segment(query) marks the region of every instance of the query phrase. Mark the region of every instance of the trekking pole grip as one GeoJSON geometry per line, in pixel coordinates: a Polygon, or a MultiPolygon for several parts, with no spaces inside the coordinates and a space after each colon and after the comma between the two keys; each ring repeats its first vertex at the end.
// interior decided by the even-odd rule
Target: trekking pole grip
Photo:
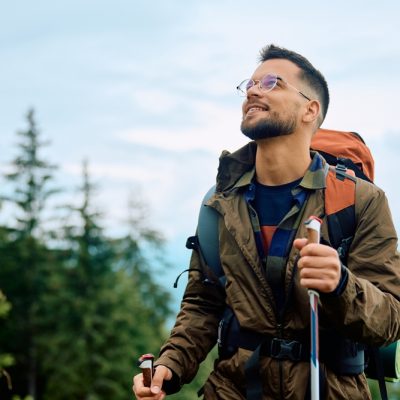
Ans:
{"type": "Polygon", "coordinates": [[[153,354],[144,354],[139,358],[138,363],[139,368],[141,368],[143,376],[143,382],[145,387],[151,387],[152,380],[153,374],[153,366],[154,358],[153,354]]]}

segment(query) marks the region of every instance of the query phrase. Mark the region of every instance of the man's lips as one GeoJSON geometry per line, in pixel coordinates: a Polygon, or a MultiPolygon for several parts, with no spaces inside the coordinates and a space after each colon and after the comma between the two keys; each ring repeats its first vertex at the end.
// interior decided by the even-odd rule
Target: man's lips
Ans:
{"type": "Polygon", "coordinates": [[[269,109],[267,106],[263,105],[255,104],[251,104],[253,105],[247,105],[245,109],[245,116],[253,114],[253,113],[262,112],[268,111],[269,109]]]}

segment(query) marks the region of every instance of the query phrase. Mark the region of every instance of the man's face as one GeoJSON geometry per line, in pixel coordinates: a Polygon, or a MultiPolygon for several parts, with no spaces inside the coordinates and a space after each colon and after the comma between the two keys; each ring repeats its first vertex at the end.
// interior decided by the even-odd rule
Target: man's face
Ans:
{"type": "Polygon", "coordinates": [[[257,68],[251,78],[256,81],[256,85],[249,89],[245,100],[242,107],[243,117],[241,125],[241,129],[242,133],[251,139],[256,140],[292,134],[296,129],[299,119],[299,110],[306,100],[292,87],[286,84],[285,81],[289,83],[300,90],[305,86],[299,77],[300,69],[293,63],[284,59],[272,59],[264,62],[257,68]],[[270,72],[282,78],[285,82],[278,80],[276,87],[270,91],[266,92],[259,88],[259,80],[270,72]]]}

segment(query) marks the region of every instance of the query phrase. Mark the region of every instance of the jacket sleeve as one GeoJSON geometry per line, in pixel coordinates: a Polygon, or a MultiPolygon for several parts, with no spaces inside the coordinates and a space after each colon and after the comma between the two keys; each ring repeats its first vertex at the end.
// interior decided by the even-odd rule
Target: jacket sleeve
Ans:
{"type": "Polygon", "coordinates": [[[383,191],[375,186],[363,181],[358,181],[356,189],[356,210],[357,224],[353,241],[348,255],[348,280],[344,291],[338,296],[321,295],[321,300],[325,316],[346,336],[358,341],[379,346],[391,343],[400,339],[400,260],[397,248],[398,244],[397,237],[386,197],[383,191]]]}
{"type": "MultiPolygon", "coordinates": [[[[168,339],[161,349],[159,357],[155,365],[165,365],[173,371],[173,385],[166,384],[166,390],[168,394],[175,392],[184,384],[190,382],[196,374],[200,364],[215,345],[217,340],[219,323],[225,304],[225,297],[224,290],[216,284],[204,283],[204,276],[198,271],[192,271],[189,275],[189,279],[175,324],[168,339]]],[[[199,258],[197,253],[194,249],[189,268],[201,269],[199,258]]]]}

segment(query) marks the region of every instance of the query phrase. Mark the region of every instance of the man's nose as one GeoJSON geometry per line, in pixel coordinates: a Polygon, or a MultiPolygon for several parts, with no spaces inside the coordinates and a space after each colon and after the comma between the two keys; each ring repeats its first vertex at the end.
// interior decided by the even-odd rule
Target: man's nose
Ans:
{"type": "Polygon", "coordinates": [[[255,84],[250,87],[247,91],[246,93],[248,98],[252,96],[260,96],[262,92],[261,91],[260,85],[260,81],[255,81],[255,84]]]}

